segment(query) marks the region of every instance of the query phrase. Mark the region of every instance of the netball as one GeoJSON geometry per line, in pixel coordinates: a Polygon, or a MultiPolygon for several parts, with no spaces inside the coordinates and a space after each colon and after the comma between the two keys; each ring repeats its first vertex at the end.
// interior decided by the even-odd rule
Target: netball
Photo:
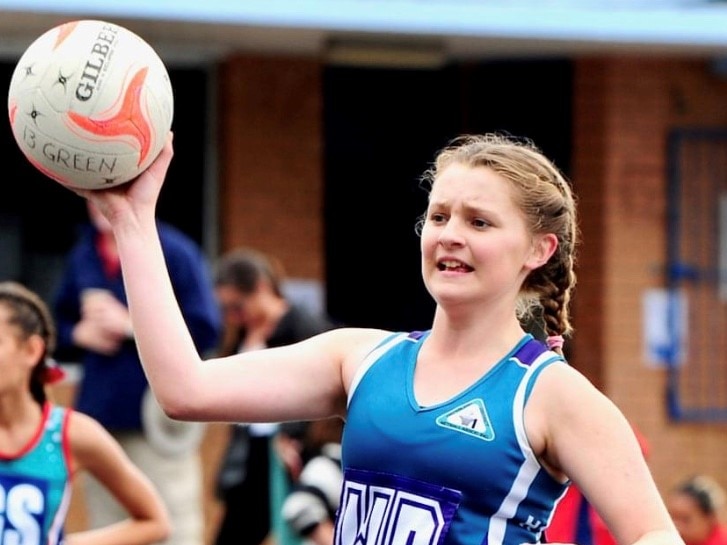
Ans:
{"type": "Polygon", "coordinates": [[[37,38],[23,53],[14,70],[8,91],[8,112],[13,135],[21,151],[36,168],[52,179],[70,188],[103,189],[130,181],[146,168],[156,157],[162,148],[171,126],[174,108],[172,87],[163,61],[149,44],[130,30],[112,23],[98,20],[77,20],[54,27],[37,38]]]}

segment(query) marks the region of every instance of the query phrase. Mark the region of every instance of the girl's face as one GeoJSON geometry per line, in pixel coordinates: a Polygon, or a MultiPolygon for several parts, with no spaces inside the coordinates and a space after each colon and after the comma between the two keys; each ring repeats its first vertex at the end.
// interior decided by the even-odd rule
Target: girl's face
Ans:
{"type": "Polygon", "coordinates": [[[514,202],[511,187],[507,181],[487,167],[471,167],[455,163],[445,168],[436,179],[433,185],[421,237],[422,271],[424,282],[437,303],[493,302],[502,301],[513,304],[524,279],[530,271],[546,262],[555,249],[556,241],[553,235],[533,237],[529,232],[523,214],[514,202]]]}
{"type": "Polygon", "coordinates": [[[222,284],[215,287],[215,291],[225,322],[232,327],[244,327],[246,324],[246,319],[248,311],[248,296],[231,285],[222,284]]]}
{"type": "Polygon", "coordinates": [[[264,301],[265,301],[264,288],[263,284],[258,284],[257,288],[251,293],[244,293],[233,286],[221,284],[215,287],[216,295],[222,311],[225,322],[229,325],[235,328],[252,327],[264,319],[265,314],[264,301]]]}
{"type": "Polygon", "coordinates": [[[22,340],[17,326],[9,324],[10,313],[6,305],[0,304],[0,394],[13,390],[26,387],[29,375],[37,361],[37,356],[28,342],[22,340]]]}
{"type": "Polygon", "coordinates": [[[676,528],[687,545],[699,545],[704,542],[709,536],[716,521],[714,517],[704,513],[699,507],[696,500],[688,494],[682,493],[672,493],[667,502],[668,509],[676,528]]]}

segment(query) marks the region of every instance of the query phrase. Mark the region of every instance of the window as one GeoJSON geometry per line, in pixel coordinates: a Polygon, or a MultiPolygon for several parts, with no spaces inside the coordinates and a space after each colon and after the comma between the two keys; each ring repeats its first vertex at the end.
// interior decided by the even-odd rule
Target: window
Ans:
{"type": "MultiPolygon", "coordinates": [[[[667,286],[670,293],[679,295],[685,302],[687,347],[679,361],[672,361],[669,367],[668,398],[670,415],[677,420],[708,421],[727,421],[727,242],[727,130],[681,130],[671,134],[669,150],[669,216],[667,286]]],[[[677,337],[677,321],[672,321],[673,335],[677,337]]]]}

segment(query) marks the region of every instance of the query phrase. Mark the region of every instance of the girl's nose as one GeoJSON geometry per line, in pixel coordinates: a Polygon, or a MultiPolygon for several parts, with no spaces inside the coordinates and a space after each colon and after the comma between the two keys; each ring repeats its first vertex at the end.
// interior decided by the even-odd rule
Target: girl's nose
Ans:
{"type": "Polygon", "coordinates": [[[445,247],[450,247],[464,244],[463,227],[459,221],[452,217],[441,230],[439,236],[439,242],[445,247]]]}

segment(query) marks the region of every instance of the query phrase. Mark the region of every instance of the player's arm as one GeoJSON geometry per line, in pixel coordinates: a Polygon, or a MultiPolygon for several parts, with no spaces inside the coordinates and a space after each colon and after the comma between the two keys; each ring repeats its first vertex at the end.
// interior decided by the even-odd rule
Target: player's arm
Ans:
{"type": "Polygon", "coordinates": [[[347,387],[358,365],[365,356],[388,332],[377,330],[350,328],[341,328],[326,332],[291,345],[263,350],[256,350],[223,358],[204,361],[193,360],[184,373],[177,372],[156,390],[157,395],[168,396],[166,410],[173,418],[212,421],[241,421],[250,422],[315,420],[332,416],[344,416],[345,412],[347,387]]]}
{"type": "Polygon", "coordinates": [[[103,485],[128,513],[128,519],[102,528],[69,534],[66,538],[65,545],[145,545],[159,542],[167,538],[171,529],[166,509],[156,490],[148,479],[130,460],[120,446],[106,430],[95,420],[82,413],[74,412],[69,416],[69,438],[74,473],[85,470],[103,485]]]}
{"type": "Polygon", "coordinates": [[[619,544],[683,545],[659,493],[632,428],[615,404],[599,391],[582,375],[570,366],[557,364],[544,370],[535,386],[525,411],[526,432],[535,452],[553,473],[570,477],[601,516],[619,544]]]}
{"type": "Polygon", "coordinates": [[[313,419],[342,414],[345,403],[344,376],[348,367],[386,333],[361,330],[334,330],[289,347],[255,351],[222,360],[202,362],[176,301],[156,227],[155,207],[172,154],[171,139],[160,155],[144,173],[133,182],[105,190],[79,192],[92,201],[110,222],[116,238],[137,347],[151,387],[163,410],[172,418],[184,420],[231,421],[272,421],[313,419]]]}

